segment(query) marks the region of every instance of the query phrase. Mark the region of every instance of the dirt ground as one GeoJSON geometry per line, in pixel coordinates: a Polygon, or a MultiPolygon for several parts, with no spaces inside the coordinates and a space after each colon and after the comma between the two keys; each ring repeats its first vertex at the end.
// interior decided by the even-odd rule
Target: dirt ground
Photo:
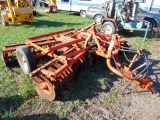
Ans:
{"type": "MultiPolygon", "coordinates": [[[[132,85],[126,90],[125,91],[123,96],[121,93],[122,90],[126,84],[125,80],[120,79],[119,77],[117,82],[117,80],[114,80],[118,78],[112,78],[112,84],[113,84],[110,90],[110,92],[106,92],[106,86],[102,86],[102,89],[104,89],[104,91],[100,92],[96,99],[90,99],[92,100],[87,99],[85,100],[84,105],[79,111],[82,116],[89,116],[86,118],[89,118],[95,120],[160,120],[160,98],[159,94],[155,95],[153,95],[149,92],[145,90],[142,90],[133,85],[132,85]],[[109,99],[113,99],[110,101],[105,102],[106,98],[106,94],[110,97],[107,97],[109,99]]],[[[151,76],[151,77],[154,82],[154,86],[157,92],[160,92],[160,54],[154,53],[156,54],[151,54],[148,56],[149,60],[151,63],[150,69],[148,75],[151,76]]],[[[73,112],[70,116],[70,119],[77,120],[79,119],[79,116],[77,116],[78,112],[73,112]]]]}
{"type": "MultiPolygon", "coordinates": [[[[95,120],[160,120],[160,96],[156,95],[153,95],[147,91],[143,91],[132,85],[131,84],[130,90],[128,89],[126,90],[124,95],[121,95],[121,89],[125,86],[124,81],[120,81],[113,82],[113,86],[110,91],[111,92],[115,91],[117,92],[115,100],[113,102],[107,103],[105,102],[106,98],[106,94],[110,94],[109,93],[103,92],[99,93],[98,97],[95,101],[95,99],[90,100],[86,99],[84,103],[84,105],[78,113],[84,116],[89,116],[86,118],[89,118],[95,120]]],[[[151,59],[155,59],[158,61],[156,66],[153,61],[151,68],[153,71],[157,71],[155,73],[149,72],[149,73],[154,81],[154,85],[157,91],[160,92],[160,66],[159,62],[160,58],[160,55],[152,55],[148,57],[151,59]]],[[[80,119],[76,112],[72,112],[70,116],[70,119],[76,120],[80,119]]]]}
{"type": "MultiPolygon", "coordinates": [[[[126,81],[116,77],[111,77],[110,83],[109,81],[108,84],[103,84],[99,86],[101,87],[96,90],[97,89],[89,89],[94,87],[92,83],[88,82],[89,83],[88,88],[83,94],[79,96],[79,95],[78,90],[83,91],[83,89],[85,89],[82,84],[86,84],[86,82],[82,83],[80,82],[81,85],[76,85],[78,84],[72,83],[70,85],[71,89],[65,90],[59,101],[58,99],[54,101],[54,105],[50,105],[44,107],[45,103],[43,101],[39,107],[39,109],[28,111],[29,110],[23,111],[23,115],[25,113],[28,115],[34,115],[42,113],[44,113],[45,112],[41,110],[42,107],[47,112],[51,112],[52,115],[52,113],[49,109],[55,107],[55,110],[59,109],[59,116],[57,117],[49,116],[49,119],[54,120],[64,119],[65,120],[160,120],[160,96],[156,95],[152,95],[149,91],[139,89],[139,88],[132,84],[126,89],[123,95],[121,93],[123,89],[126,84],[126,81]],[[80,96],[82,96],[82,101],[83,101],[80,105],[78,101],[76,102],[78,103],[74,103],[73,109],[67,114],[62,114],[64,113],[64,109],[68,109],[71,108],[70,103],[74,100],[81,97],[80,96]],[[92,95],[91,91],[96,92],[96,95],[92,95]],[[65,107],[61,107],[59,106],[67,106],[65,107]]],[[[159,91],[160,93],[160,65],[159,61],[160,59],[160,55],[155,55],[153,54],[149,56],[149,59],[152,63],[149,74],[153,80],[154,82],[154,86],[158,93],[159,91]],[[151,60],[154,59],[154,61],[151,60]]],[[[102,70],[106,69],[103,63],[100,67],[102,70]]],[[[32,117],[34,118],[29,117],[29,119],[37,119],[37,117],[32,117]]],[[[96,67],[93,66],[92,70],[95,71],[96,67]]],[[[83,74],[80,74],[82,75],[78,76],[83,78],[83,74]]],[[[97,71],[101,72],[99,68],[97,71]]],[[[86,79],[88,78],[84,75],[86,79]]],[[[87,74],[90,75],[90,73],[87,74]]]]}

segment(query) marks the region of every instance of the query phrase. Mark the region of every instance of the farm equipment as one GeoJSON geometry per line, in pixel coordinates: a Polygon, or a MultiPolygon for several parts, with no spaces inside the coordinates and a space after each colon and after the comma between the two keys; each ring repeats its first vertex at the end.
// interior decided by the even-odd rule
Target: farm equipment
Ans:
{"type": "Polygon", "coordinates": [[[55,2],[54,4],[51,0],[51,2],[47,1],[44,3],[46,3],[48,7],[43,8],[45,9],[40,10],[40,12],[45,13],[57,13],[58,12],[58,8],[57,7],[55,2]]]}
{"type": "Polygon", "coordinates": [[[1,13],[0,14],[0,22],[1,22],[3,26],[7,26],[9,22],[10,21],[11,21],[16,25],[21,22],[33,22],[34,18],[32,6],[31,0],[29,0],[25,2],[24,2],[21,0],[0,0],[0,5],[4,7],[5,9],[5,11],[1,13]]]}
{"type": "Polygon", "coordinates": [[[2,0],[0,2],[0,8],[4,8],[6,5],[6,1],[2,1],[2,0]]]}
{"type": "Polygon", "coordinates": [[[103,26],[104,29],[106,34],[113,34],[118,30],[124,29],[134,31],[132,30],[145,31],[144,39],[144,41],[146,37],[149,30],[155,30],[153,29],[155,25],[154,20],[147,19],[145,20],[139,20],[137,17],[138,10],[139,6],[139,3],[145,3],[145,0],[115,0],[107,2],[106,12],[107,14],[107,18],[102,22],[103,26]]]}
{"type": "Polygon", "coordinates": [[[39,7],[43,6],[45,8],[39,11],[41,12],[46,13],[54,13],[58,12],[58,9],[56,5],[56,0],[33,0],[32,3],[33,1],[33,5],[37,6],[35,7],[39,7]]]}
{"type": "Polygon", "coordinates": [[[62,91],[63,89],[74,76],[74,75],[78,74],[78,70],[85,64],[92,63],[92,55],[96,55],[105,58],[108,68],[113,72],[119,76],[128,80],[129,80],[129,84],[127,86],[132,83],[136,84],[138,86],[143,89],[148,89],[151,93],[155,94],[157,93],[153,86],[151,79],[147,74],[149,65],[150,64],[147,59],[145,54],[140,49],[134,50],[128,47],[128,43],[126,39],[119,35],[118,34],[110,35],[105,34],[103,30],[100,31],[95,23],[93,23],[87,27],[80,29],[75,29],[73,28],[56,32],[50,33],[28,38],[24,43],[19,44],[15,44],[3,46],[2,51],[3,56],[2,57],[6,65],[17,59],[20,66],[25,74],[29,74],[32,79],[37,92],[41,97],[51,101],[55,99],[56,93],[62,91]],[[36,60],[37,61],[45,56],[48,56],[47,62],[43,65],[37,68],[36,60]],[[118,58],[119,58],[120,53],[123,53],[129,64],[127,66],[120,62],[118,58]],[[130,61],[127,56],[127,52],[135,53],[130,61]],[[132,66],[134,65],[143,59],[143,63],[136,67],[132,66]]]}

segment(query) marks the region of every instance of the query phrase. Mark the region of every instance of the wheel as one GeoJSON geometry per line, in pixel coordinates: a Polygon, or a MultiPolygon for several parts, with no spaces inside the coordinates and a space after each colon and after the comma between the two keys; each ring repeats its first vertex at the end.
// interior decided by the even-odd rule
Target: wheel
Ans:
{"type": "MultiPolygon", "coordinates": [[[[41,7],[45,8],[45,3],[41,1],[40,4],[41,7]]],[[[47,7],[48,7],[48,6],[47,5],[47,7]]]]}
{"type": "Polygon", "coordinates": [[[33,15],[38,17],[39,15],[37,11],[35,10],[33,10],[33,15]]]}
{"type": "Polygon", "coordinates": [[[31,51],[30,50],[27,46],[19,46],[21,47],[17,47],[16,50],[16,55],[18,62],[24,73],[24,74],[28,74],[34,70],[36,69],[36,63],[31,51]]]}
{"type": "Polygon", "coordinates": [[[37,92],[39,96],[50,101],[53,101],[54,100],[56,95],[55,90],[55,86],[51,84],[51,82],[45,78],[43,77],[38,77],[43,81],[39,82],[34,81],[34,85],[37,92]]]}
{"type": "Polygon", "coordinates": [[[8,26],[8,22],[5,21],[3,17],[4,16],[0,16],[0,23],[4,26],[8,26]]]}
{"type": "Polygon", "coordinates": [[[95,16],[94,19],[94,20],[96,24],[100,24],[102,20],[103,19],[105,18],[101,15],[99,14],[95,16]]]}
{"type": "Polygon", "coordinates": [[[80,13],[81,18],[82,17],[86,17],[86,11],[85,10],[81,10],[80,13]]]}
{"type": "Polygon", "coordinates": [[[40,2],[38,0],[35,4],[36,7],[40,8],[41,6],[40,2]]]}
{"type": "Polygon", "coordinates": [[[149,22],[150,22],[151,27],[156,27],[156,23],[155,20],[150,18],[151,19],[144,19],[149,22]]]}
{"type": "Polygon", "coordinates": [[[47,3],[43,3],[43,7],[46,8],[48,7],[48,4],[47,3]]]}
{"type": "Polygon", "coordinates": [[[115,34],[116,30],[115,26],[112,22],[108,22],[108,21],[104,23],[102,27],[106,34],[115,34]]]}

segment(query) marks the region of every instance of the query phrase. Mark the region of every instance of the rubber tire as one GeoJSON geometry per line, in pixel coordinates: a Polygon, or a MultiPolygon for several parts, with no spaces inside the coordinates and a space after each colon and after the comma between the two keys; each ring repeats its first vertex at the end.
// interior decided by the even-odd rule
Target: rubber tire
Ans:
{"type": "Polygon", "coordinates": [[[84,18],[86,17],[86,11],[85,10],[81,10],[80,12],[80,16],[84,18]]]}
{"type": "Polygon", "coordinates": [[[108,26],[113,30],[109,33],[104,32],[107,34],[115,34],[116,30],[115,26],[112,22],[108,21],[106,22],[102,25],[102,27],[105,32],[105,27],[108,26]]]}
{"type": "Polygon", "coordinates": [[[44,3],[43,6],[45,8],[49,7],[50,6],[46,3],[44,3]]]}
{"type": "Polygon", "coordinates": [[[100,24],[103,18],[104,20],[104,17],[100,14],[96,14],[98,15],[95,15],[94,20],[96,24],[100,24]],[[99,21],[96,19],[101,19],[99,21]]]}
{"type": "Polygon", "coordinates": [[[154,19],[150,18],[146,19],[145,20],[149,22],[151,22],[149,23],[153,26],[151,27],[156,27],[156,23],[154,19]]]}
{"type": "Polygon", "coordinates": [[[29,48],[26,46],[19,46],[21,47],[17,47],[16,50],[16,55],[18,62],[24,73],[24,74],[28,74],[34,70],[36,69],[36,63],[33,55],[29,48]],[[26,70],[21,62],[22,60],[20,56],[19,55],[21,54],[23,56],[26,63],[26,65],[27,69],[26,70]]]}
{"type": "Polygon", "coordinates": [[[8,22],[5,22],[3,17],[1,15],[0,17],[0,23],[4,26],[8,26],[8,22]]]}

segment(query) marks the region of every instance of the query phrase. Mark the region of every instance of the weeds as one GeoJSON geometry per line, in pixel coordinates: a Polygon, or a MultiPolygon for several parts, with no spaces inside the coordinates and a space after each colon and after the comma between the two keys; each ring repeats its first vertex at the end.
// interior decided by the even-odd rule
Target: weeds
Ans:
{"type": "Polygon", "coordinates": [[[106,97],[106,101],[109,103],[114,103],[116,100],[116,98],[118,91],[116,88],[115,90],[113,90],[108,93],[107,93],[106,97]]]}

